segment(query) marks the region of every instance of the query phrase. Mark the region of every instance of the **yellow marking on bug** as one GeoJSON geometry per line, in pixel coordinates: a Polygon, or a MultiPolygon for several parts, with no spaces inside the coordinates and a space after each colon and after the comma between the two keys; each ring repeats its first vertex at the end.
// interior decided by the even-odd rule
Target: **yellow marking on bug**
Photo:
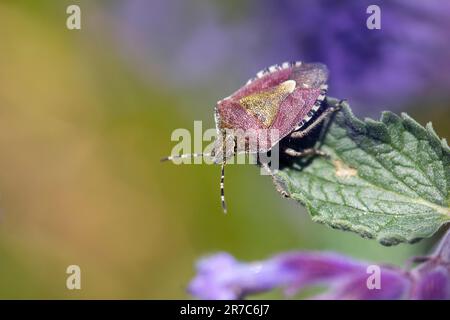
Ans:
{"type": "Polygon", "coordinates": [[[284,99],[295,90],[296,84],[295,80],[287,80],[276,87],[265,91],[252,94],[240,99],[239,102],[248,112],[262,122],[265,127],[269,127],[274,121],[280,106],[284,99]]]}

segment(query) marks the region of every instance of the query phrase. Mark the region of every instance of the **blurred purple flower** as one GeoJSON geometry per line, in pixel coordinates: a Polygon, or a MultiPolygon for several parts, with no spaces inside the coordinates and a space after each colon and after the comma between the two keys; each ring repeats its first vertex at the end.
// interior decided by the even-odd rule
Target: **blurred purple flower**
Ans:
{"type": "Polygon", "coordinates": [[[189,286],[188,291],[194,296],[205,299],[240,299],[250,294],[268,291],[277,288],[284,288],[286,295],[292,295],[309,286],[325,286],[327,291],[312,298],[317,299],[450,299],[450,230],[434,254],[421,259],[421,264],[410,270],[404,270],[396,267],[378,266],[333,253],[307,252],[296,252],[281,254],[265,261],[248,263],[239,262],[227,253],[220,253],[200,260],[197,266],[198,273],[189,286]],[[378,267],[380,278],[379,287],[376,287],[375,277],[377,272],[378,267]]]}
{"type": "Polygon", "coordinates": [[[422,258],[425,262],[414,269],[410,271],[411,276],[414,285],[412,289],[411,296],[412,299],[450,299],[450,229],[440,243],[436,250],[431,256],[422,258]]]}
{"type": "Polygon", "coordinates": [[[363,106],[367,108],[384,108],[411,101],[420,96],[425,96],[438,93],[446,95],[450,84],[450,75],[442,70],[450,70],[450,43],[447,38],[450,28],[450,2],[441,0],[421,1],[402,0],[386,1],[363,0],[338,2],[331,0],[304,0],[300,1],[290,0],[273,1],[266,0],[266,18],[271,17],[271,27],[276,31],[270,48],[276,48],[282,52],[308,60],[317,60],[328,65],[330,72],[330,94],[334,96],[348,98],[353,106],[363,106]],[[370,16],[366,12],[368,5],[378,5],[381,10],[381,30],[369,30],[366,26],[366,19],[370,16]]]}
{"type": "Polygon", "coordinates": [[[120,47],[141,72],[159,73],[158,80],[167,79],[171,84],[184,86],[219,85],[225,95],[249,78],[266,66],[288,60],[318,61],[327,64],[330,70],[330,95],[348,99],[355,108],[365,108],[365,114],[376,113],[381,109],[391,108],[432,95],[448,96],[450,85],[450,43],[447,38],[450,27],[450,2],[443,0],[414,1],[410,0],[375,1],[371,0],[345,1],[323,0],[274,0],[252,1],[241,7],[232,18],[226,13],[229,5],[213,1],[197,3],[193,1],[173,0],[155,1],[131,0],[113,5],[120,47]],[[370,30],[366,28],[367,7],[374,4],[381,8],[381,30],[370,30]]]}
{"type": "Polygon", "coordinates": [[[198,265],[198,275],[190,284],[189,291],[192,295],[205,299],[238,299],[254,293],[264,292],[279,287],[284,288],[287,295],[292,295],[308,286],[325,285],[329,288],[327,292],[313,298],[322,299],[400,299],[409,287],[409,283],[406,277],[397,270],[384,267],[381,271],[383,282],[380,290],[369,290],[366,283],[369,276],[367,269],[369,264],[353,260],[347,257],[331,253],[305,252],[293,252],[276,256],[266,261],[250,263],[242,263],[225,253],[217,254],[200,261],[198,265]]]}

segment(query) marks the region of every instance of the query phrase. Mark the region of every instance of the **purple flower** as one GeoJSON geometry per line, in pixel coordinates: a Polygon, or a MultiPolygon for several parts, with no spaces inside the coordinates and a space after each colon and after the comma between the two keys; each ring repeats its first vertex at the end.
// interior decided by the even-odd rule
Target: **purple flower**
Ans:
{"type": "Polygon", "coordinates": [[[442,71],[450,68],[450,44],[447,40],[450,27],[450,2],[438,0],[424,1],[398,0],[390,1],[378,1],[368,0],[337,2],[332,0],[284,0],[278,1],[266,0],[266,18],[271,17],[272,21],[271,26],[278,35],[273,37],[271,48],[283,48],[279,51],[294,57],[298,56],[306,60],[317,60],[328,65],[330,72],[330,95],[348,98],[353,106],[363,106],[367,108],[383,108],[410,101],[417,97],[438,93],[444,94],[450,84],[450,76],[442,71]],[[381,11],[381,30],[369,30],[366,26],[366,19],[370,16],[366,12],[367,6],[377,4],[381,11]]]}
{"type": "Polygon", "coordinates": [[[419,274],[416,276],[417,280],[411,297],[414,299],[424,300],[435,299],[450,299],[450,282],[449,271],[448,267],[444,267],[438,265],[431,268],[425,268],[425,270],[420,270],[419,274]]]}
{"type": "Polygon", "coordinates": [[[277,288],[283,288],[286,295],[292,295],[308,287],[315,286],[322,286],[326,288],[324,292],[311,298],[319,299],[450,299],[450,233],[449,231],[434,254],[421,259],[422,263],[411,270],[405,270],[397,267],[379,266],[334,253],[306,252],[294,252],[281,254],[264,261],[247,263],[239,262],[227,253],[220,253],[200,260],[197,266],[197,275],[190,284],[188,290],[192,295],[204,299],[240,299],[251,294],[268,291],[277,288]]]}
{"type": "Polygon", "coordinates": [[[414,280],[414,286],[412,290],[411,298],[416,299],[450,299],[450,231],[448,231],[436,250],[431,256],[423,258],[424,263],[411,271],[411,276],[414,280]]]}
{"type": "Polygon", "coordinates": [[[201,260],[198,265],[198,275],[191,283],[188,290],[192,295],[205,299],[238,299],[250,294],[267,291],[279,287],[284,288],[287,295],[292,295],[308,286],[317,285],[326,285],[329,289],[325,294],[314,297],[320,299],[400,299],[409,287],[409,283],[401,272],[386,267],[382,268],[383,282],[380,290],[374,289],[370,291],[367,287],[367,280],[370,275],[366,272],[369,264],[353,260],[347,257],[331,253],[307,252],[293,252],[279,255],[263,262],[243,263],[239,262],[226,253],[220,253],[201,260]]]}

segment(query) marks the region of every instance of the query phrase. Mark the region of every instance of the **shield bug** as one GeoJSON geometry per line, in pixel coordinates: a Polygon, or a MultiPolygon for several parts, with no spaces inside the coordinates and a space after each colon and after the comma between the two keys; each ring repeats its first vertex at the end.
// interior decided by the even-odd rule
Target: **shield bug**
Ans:
{"type": "MultiPolygon", "coordinates": [[[[284,137],[299,138],[304,137],[330,114],[339,109],[339,105],[326,107],[325,100],[327,89],[328,70],[325,65],[318,63],[304,63],[297,61],[271,66],[259,72],[242,87],[230,96],[217,102],[215,110],[215,122],[218,135],[211,152],[207,154],[194,154],[172,155],[161,160],[172,160],[176,158],[184,158],[202,156],[211,157],[214,163],[221,165],[221,175],[220,184],[222,208],[226,213],[226,206],[224,194],[224,168],[227,161],[235,155],[241,153],[256,154],[269,151],[284,137]],[[249,142],[249,136],[245,136],[244,143],[238,143],[239,135],[235,132],[250,132],[256,135],[257,144],[249,142]],[[276,138],[260,134],[269,130],[277,130],[276,138]]],[[[296,157],[311,155],[325,155],[320,150],[312,149],[306,149],[298,151],[291,148],[283,150],[289,156],[296,157]]],[[[264,163],[260,164],[271,174],[278,191],[285,196],[289,196],[280,186],[274,176],[274,172],[264,163]]]]}

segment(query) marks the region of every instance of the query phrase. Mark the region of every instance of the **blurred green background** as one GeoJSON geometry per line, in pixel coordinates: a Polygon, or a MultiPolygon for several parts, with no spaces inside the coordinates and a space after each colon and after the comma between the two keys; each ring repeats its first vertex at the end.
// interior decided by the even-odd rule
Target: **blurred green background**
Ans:
{"type": "MultiPolygon", "coordinates": [[[[177,166],[170,163],[160,163],[159,159],[170,152],[174,144],[169,138],[175,128],[192,128],[194,120],[202,120],[205,128],[214,126],[212,113],[215,101],[227,95],[242,83],[216,81],[213,88],[203,85],[192,87],[174,86],[158,72],[147,69],[144,75],[131,66],[115,40],[114,16],[107,8],[117,1],[0,1],[0,298],[114,298],[161,299],[190,298],[184,290],[195,271],[194,262],[203,255],[219,251],[228,251],[243,260],[263,259],[284,250],[334,250],[359,258],[398,264],[413,254],[423,254],[434,241],[430,240],[414,245],[384,247],[373,241],[313,223],[300,205],[280,198],[268,177],[259,175],[258,168],[253,166],[230,166],[227,171],[226,187],[230,214],[222,215],[219,199],[219,167],[203,165],[177,166]],[[66,6],[79,3],[82,8],[82,30],[71,31],[66,28],[66,6]],[[82,274],[82,290],[66,289],[66,267],[72,264],[80,265],[82,274]]],[[[437,132],[444,137],[449,136],[447,104],[438,99],[435,108],[424,109],[412,103],[405,111],[422,123],[433,120],[437,132]]],[[[158,59],[149,54],[144,57],[158,67],[158,59]]],[[[231,1],[226,10],[240,12],[231,1]]],[[[278,292],[262,296],[277,299],[278,292]]]]}

